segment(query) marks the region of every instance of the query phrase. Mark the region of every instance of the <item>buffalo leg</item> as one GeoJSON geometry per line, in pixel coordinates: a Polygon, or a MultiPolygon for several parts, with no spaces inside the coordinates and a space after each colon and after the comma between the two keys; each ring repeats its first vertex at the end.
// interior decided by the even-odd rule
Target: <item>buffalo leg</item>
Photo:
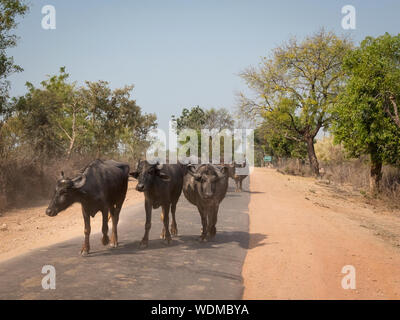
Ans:
{"type": "Polygon", "coordinates": [[[102,243],[103,245],[107,245],[109,243],[108,230],[108,210],[102,210],[102,234],[103,232],[102,243]]]}
{"type": "Polygon", "coordinates": [[[89,239],[91,230],[90,221],[90,215],[83,209],[82,209],[84,221],[84,233],[85,237],[83,245],[80,253],[84,256],[85,255],[87,255],[90,251],[90,244],[89,239]]]}
{"type": "Polygon", "coordinates": [[[240,180],[240,190],[242,193],[242,181],[244,180],[240,180]]]}
{"type": "Polygon", "coordinates": [[[160,236],[161,239],[165,239],[165,236],[166,232],[165,234],[164,219],[164,212],[165,211],[161,210],[160,217],[161,221],[163,224],[162,230],[160,236]]]}
{"type": "Polygon", "coordinates": [[[207,232],[207,218],[206,214],[203,209],[198,208],[200,214],[202,226],[202,232],[200,237],[200,241],[204,241],[206,240],[207,232]]]}
{"type": "Polygon", "coordinates": [[[168,204],[162,206],[163,216],[164,227],[165,233],[165,239],[168,244],[170,243],[172,239],[171,236],[169,229],[169,211],[170,205],[168,204]]]}
{"type": "Polygon", "coordinates": [[[140,246],[147,247],[148,243],[149,233],[151,226],[151,219],[152,207],[150,203],[146,200],[145,201],[146,220],[145,225],[145,233],[141,242],[140,246]]]}
{"type": "Polygon", "coordinates": [[[211,216],[209,216],[209,232],[208,230],[209,235],[211,238],[215,237],[216,233],[217,213],[218,215],[218,205],[215,209],[214,207],[213,210],[211,212],[211,216]]]}
{"type": "Polygon", "coordinates": [[[122,204],[121,205],[117,205],[111,209],[112,227],[112,233],[110,246],[116,248],[118,245],[118,235],[117,228],[119,220],[119,216],[122,204]]]}
{"type": "Polygon", "coordinates": [[[178,231],[177,226],[175,215],[176,209],[176,203],[172,203],[171,208],[172,221],[171,224],[171,234],[172,236],[176,236],[178,235],[178,231]]]}

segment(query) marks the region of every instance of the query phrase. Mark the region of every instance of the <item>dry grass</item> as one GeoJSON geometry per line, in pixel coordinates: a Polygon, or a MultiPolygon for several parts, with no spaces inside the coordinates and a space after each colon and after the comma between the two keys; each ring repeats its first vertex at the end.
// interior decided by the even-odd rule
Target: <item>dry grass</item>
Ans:
{"type": "Polygon", "coordinates": [[[34,204],[39,200],[49,197],[54,190],[55,182],[59,178],[61,171],[64,171],[66,176],[72,177],[83,167],[89,163],[92,159],[80,157],[69,160],[57,159],[59,160],[52,160],[42,165],[30,159],[26,158],[8,160],[4,159],[0,159],[0,212],[6,209],[23,207],[34,204]]]}
{"type": "Polygon", "coordinates": [[[277,161],[274,165],[280,173],[293,175],[300,176],[311,176],[312,172],[309,166],[304,160],[296,159],[289,159],[281,158],[277,160],[277,161]]]}
{"type": "MultiPolygon", "coordinates": [[[[372,198],[369,194],[369,180],[370,168],[367,158],[359,158],[336,163],[330,162],[320,162],[321,179],[333,184],[351,186],[355,190],[359,192],[367,198],[372,198]]],[[[395,209],[400,208],[400,169],[390,166],[384,166],[382,170],[382,178],[380,186],[382,192],[375,198],[382,201],[389,207],[395,209]]],[[[303,176],[311,176],[312,172],[307,162],[296,159],[280,159],[276,164],[278,171],[284,174],[303,176]]]]}

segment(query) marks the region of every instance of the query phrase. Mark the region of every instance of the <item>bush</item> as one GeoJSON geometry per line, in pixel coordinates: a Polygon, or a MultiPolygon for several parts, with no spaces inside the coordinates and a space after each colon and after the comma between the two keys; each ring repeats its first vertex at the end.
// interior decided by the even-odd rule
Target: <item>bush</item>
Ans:
{"type": "Polygon", "coordinates": [[[80,169],[87,165],[87,164],[94,159],[86,157],[75,157],[68,160],[59,159],[57,160],[52,160],[43,165],[36,161],[26,158],[14,159],[4,159],[0,160],[0,211],[7,209],[5,208],[25,206],[33,203],[38,200],[49,199],[51,196],[55,186],[55,183],[59,177],[62,170],[66,175],[71,177],[78,173],[80,169]]]}
{"type": "MultiPolygon", "coordinates": [[[[370,185],[369,176],[370,178],[370,162],[367,156],[356,159],[350,159],[336,162],[332,161],[325,162],[321,160],[321,179],[341,185],[351,185],[353,189],[357,190],[363,195],[367,195],[370,185]]],[[[392,206],[400,206],[400,169],[386,164],[382,169],[382,177],[380,187],[380,192],[379,197],[392,206]]],[[[275,164],[279,172],[286,174],[304,176],[312,176],[312,173],[307,162],[297,159],[278,159],[275,164]]]]}
{"type": "Polygon", "coordinates": [[[311,176],[312,172],[308,162],[302,159],[284,158],[280,158],[278,159],[274,163],[280,173],[295,175],[302,176],[311,176]]]}
{"type": "Polygon", "coordinates": [[[333,140],[333,136],[328,136],[316,141],[315,146],[315,150],[317,157],[321,162],[330,163],[341,163],[346,160],[347,156],[346,152],[341,144],[334,144],[333,140]]]}

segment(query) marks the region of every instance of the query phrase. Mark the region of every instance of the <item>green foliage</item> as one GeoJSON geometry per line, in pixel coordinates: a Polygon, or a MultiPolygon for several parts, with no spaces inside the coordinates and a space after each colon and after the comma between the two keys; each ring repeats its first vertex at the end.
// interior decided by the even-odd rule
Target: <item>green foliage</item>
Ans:
{"type": "Polygon", "coordinates": [[[180,130],[188,128],[196,130],[207,129],[216,129],[220,131],[224,129],[233,129],[234,125],[234,121],[229,111],[224,108],[217,109],[213,108],[207,110],[203,110],[200,106],[196,106],[190,109],[185,108],[182,110],[182,114],[178,117],[172,116],[172,120],[174,121],[178,134],[180,130]]]}
{"type": "Polygon", "coordinates": [[[34,87],[31,83],[27,83],[28,90],[27,94],[15,100],[7,123],[13,124],[15,131],[8,134],[18,137],[18,143],[12,144],[15,149],[28,148],[33,151],[34,156],[42,162],[47,159],[63,156],[69,156],[73,153],[97,156],[123,153],[130,157],[137,157],[147,146],[147,135],[156,125],[156,117],[152,114],[142,114],[140,107],[130,97],[133,86],[128,86],[114,90],[110,89],[108,83],[104,81],[94,82],[86,82],[86,87],[77,87],[75,83],[68,83],[69,75],[65,72],[65,68],[61,68],[59,75],[53,76],[42,82],[40,88],[34,87]]]}
{"type": "Polygon", "coordinates": [[[339,102],[334,109],[335,120],[333,127],[336,142],[342,142],[353,157],[358,157],[363,154],[369,154],[373,163],[384,163],[396,165],[400,165],[400,132],[385,110],[389,103],[388,97],[392,96],[398,99],[400,81],[400,37],[386,34],[377,38],[368,37],[361,43],[360,47],[347,54],[343,68],[348,76],[347,86],[340,96],[339,102]]]}
{"type": "Polygon", "coordinates": [[[0,121],[3,114],[8,97],[9,83],[6,79],[13,73],[22,71],[22,68],[14,63],[13,57],[8,57],[6,50],[16,46],[17,39],[16,35],[12,33],[12,30],[16,28],[17,24],[16,20],[19,16],[23,16],[27,12],[28,8],[24,1],[16,0],[0,0],[0,121]]]}
{"type": "MultiPolygon", "coordinates": [[[[218,133],[225,129],[233,130],[234,126],[234,121],[231,115],[227,110],[223,108],[217,109],[213,108],[204,111],[201,107],[197,106],[190,109],[185,108],[182,110],[182,114],[178,117],[173,116],[172,120],[175,124],[176,129],[178,134],[184,129],[191,129],[196,130],[197,134],[198,142],[198,154],[201,155],[201,130],[204,129],[215,130],[216,133],[218,133]]],[[[221,157],[223,157],[223,152],[224,150],[222,138],[220,142],[220,147],[221,157]]],[[[182,144],[190,144],[191,142],[188,136],[185,141],[178,141],[182,144]]]]}
{"type": "Polygon", "coordinates": [[[247,84],[256,94],[256,100],[251,100],[241,95],[241,112],[250,115],[254,114],[268,122],[267,126],[271,131],[274,127],[274,135],[280,135],[287,139],[296,141],[300,140],[307,144],[308,155],[315,174],[318,174],[318,163],[314,150],[314,138],[321,128],[328,128],[331,119],[330,108],[337,102],[337,96],[343,84],[344,74],[341,68],[343,56],[353,47],[348,40],[339,37],[332,33],[323,30],[310,37],[305,38],[301,43],[294,39],[274,50],[271,58],[263,58],[258,68],[249,68],[241,73],[241,77],[245,80],[247,84]],[[272,116],[266,116],[264,112],[271,112],[272,116]]]}
{"type": "MultiPolygon", "coordinates": [[[[306,145],[301,136],[291,130],[291,122],[290,113],[294,111],[295,107],[291,100],[287,99],[282,99],[278,108],[262,113],[263,121],[257,129],[257,135],[269,151],[266,150],[266,153],[285,158],[296,158],[303,159],[306,157],[307,153],[306,145]]],[[[298,119],[294,117],[294,121],[298,121],[298,119]]]]}
{"type": "Polygon", "coordinates": [[[185,108],[182,110],[182,114],[178,117],[172,116],[172,121],[174,121],[176,125],[176,129],[178,133],[183,129],[189,128],[192,129],[197,130],[201,130],[204,126],[206,122],[206,114],[204,110],[198,106],[197,106],[190,109],[185,108]]]}

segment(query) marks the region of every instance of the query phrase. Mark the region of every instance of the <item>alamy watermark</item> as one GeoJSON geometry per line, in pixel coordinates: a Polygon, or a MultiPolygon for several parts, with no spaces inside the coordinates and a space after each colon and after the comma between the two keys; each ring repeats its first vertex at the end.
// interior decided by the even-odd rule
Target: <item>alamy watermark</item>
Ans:
{"type": "Polygon", "coordinates": [[[53,289],[52,290],[56,289],[56,271],[54,266],[50,265],[44,265],[42,268],[41,273],[46,275],[42,278],[42,283],[41,281],[42,287],[45,290],[53,289]]]}
{"type": "Polygon", "coordinates": [[[202,164],[206,163],[219,164],[245,163],[247,168],[254,168],[254,129],[225,129],[221,130],[215,129],[204,129],[200,130],[190,129],[186,129],[180,130],[178,134],[173,126],[173,124],[170,120],[168,136],[162,129],[156,129],[150,134],[149,139],[152,143],[146,152],[146,160],[152,162],[167,163],[167,149],[168,151],[168,163],[172,164],[181,163],[202,164]]]}
{"type": "Polygon", "coordinates": [[[356,270],[354,266],[350,265],[344,265],[341,271],[343,274],[347,274],[342,278],[341,284],[342,288],[346,290],[351,289],[356,289],[356,270]]]}
{"type": "Polygon", "coordinates": [[[355,30],[356,28],[356,10],[354,6],[350,5],[346,5],[342,7],[341,11],[344,16],[341,21],[341,25],[343,29],[347,30],[352,29],[350,30],[355,30]]]}
{"type": "Polygon", "coordinates": [[[48,30],[52,30],[56,29],[56,10],[54,6],[52,5],[46,5],[42,7],[41,13],[45,15],[42,19],[41,21],[41,25],[43,29],[48,30]]]}

